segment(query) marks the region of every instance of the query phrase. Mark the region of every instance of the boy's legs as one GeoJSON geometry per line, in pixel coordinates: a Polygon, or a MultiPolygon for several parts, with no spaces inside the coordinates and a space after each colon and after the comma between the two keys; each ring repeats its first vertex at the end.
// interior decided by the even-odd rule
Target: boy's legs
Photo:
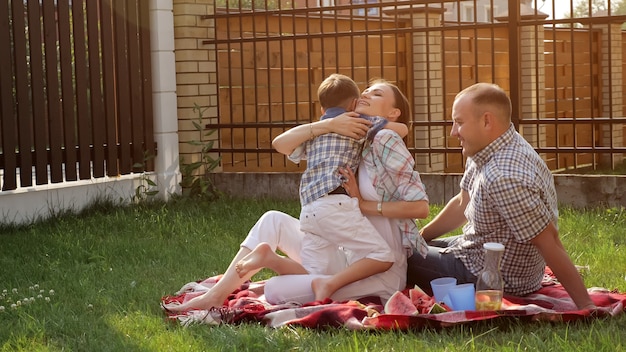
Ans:
{"type": "Polygon", "coordinates": [[[394,257],[389,246],[379,234],[370,222],[360,212],[357,199],[339,195],[325,196],[304,207],[300,216],[301,230],[306,233],[303,243],[302,262],[312,274],[329,274],[333,276],[313,279],[312,286],[316,300],[321,300],[331,296],[338,289],[348,284],[381,272],[388,270],[393,263],[394,257]],[[311,272],[308,263],[320,257],[315,248],[323,248],[324,242],[326,246],[341,246],[356,254],[356,258],[362,258],[339,271],[330,272],[316,271],[311,272]]]}
{"type": "Polygon", "coordinates": [[[368,258],[364,258],[357,261],[338,273],[329,277],[321,277],[313,279],[311,284],[316,300],[322,300],[329,297],[339,289],[347,285],[385,271],[392,267],[393,262],[384,262],[368,258]]]}

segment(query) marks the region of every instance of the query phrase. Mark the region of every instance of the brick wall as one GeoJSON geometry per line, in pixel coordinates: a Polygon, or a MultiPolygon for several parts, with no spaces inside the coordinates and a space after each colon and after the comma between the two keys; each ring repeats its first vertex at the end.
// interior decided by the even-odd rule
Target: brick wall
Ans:
{"type": "Polygon", "coordinates": [[[213,0],[173,0],[176,73],[176,91],[177,95],[180,157],[182,162],[188,163],[199,161],[200,156],[197,152],[198,148],[189,144],[190,141],[199,140],[204,137],[205,132],[200,132],[195,129],[192,121],[197,121],[202,126],[211,122],[217,122],[218,110],[218,90],[216,57],[217,53],[214,45],[203,44],[204,40],[215,37],[215,20],[207,17],[213,14],[213,0]],[[203,108],[202,121],[198,121],[198,111],[193,111],[196,105],[203,108]]]}

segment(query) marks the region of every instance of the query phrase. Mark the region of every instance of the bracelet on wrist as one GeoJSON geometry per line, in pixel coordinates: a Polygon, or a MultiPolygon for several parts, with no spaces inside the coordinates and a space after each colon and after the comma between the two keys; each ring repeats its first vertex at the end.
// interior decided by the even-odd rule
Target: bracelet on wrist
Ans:
{"type": "Polygon", "coordinates": [[[316,137],[313,131],[313,123],[311,123],[309,124],[310,128],[310,140],[312,140],[316,137]]]}
{"type": "Polygon", "coordinates": [[[382,216],[383,215],[382,208],[382,201],[379,201],[377,204],[377,210],[378,214],[382,216]]]}

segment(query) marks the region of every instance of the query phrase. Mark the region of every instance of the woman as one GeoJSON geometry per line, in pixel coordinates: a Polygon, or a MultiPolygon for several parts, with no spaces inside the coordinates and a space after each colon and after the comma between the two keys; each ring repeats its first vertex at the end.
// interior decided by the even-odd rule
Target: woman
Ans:
{"type": "MultiPolygon", "coordinates": [[[[414,160],[399,135],[391,130],[383,130],[376,135],[372,143],[363,150],[363,157],[357,177],[348,170],[342,172],[347,180],[344,187],[350,196],[358,198],[360,209],[385,239],[395,253],[395,262],[389,270],[343,287],[330,296],[333,300],[340,301],[368,296],[378,296],[384,301],[395,292],[405,288],[407,250],[415,249],[423,254],[426,247],[418,233],[414,219],[427,217],[429,209],[428,200],[418,173],[414,169],[414,160]]],[[[181,304],[173,303],[163,307],[171,311],[184,311],[192,309],[205,309],[222,306],[227,296],[262,268],[267,267],[281,274],[268,280],[265,285],[265,296],[268,302],[274,304],[289,302],[306,303],[315,300],[312,285],[322,285],[327,276],[302,274],[299,253],[303,234],[299,229],[299,220],[281,212],[269,211],[263,215],[251,230],[222,278],[208,291],[181,304]],[[280,249],[287,257],[275,255],[276,249],[280,249]]],[[[289,155],[313,134],[337,133],[354,138],[362,138],[369,127],[367,119],[353,118],[360,114],[385,117],[391,121],[408,123],[410,112],[408,101],[396,86],[380,79],[372,83],[362,94],[355,111],[330,119],[318,121],[296,127],[275,138],[273,145],[279,152],[289,155]]],[[[322,259],[338,271],[361,258],[355,258],[341,248],[322,259]]]]}

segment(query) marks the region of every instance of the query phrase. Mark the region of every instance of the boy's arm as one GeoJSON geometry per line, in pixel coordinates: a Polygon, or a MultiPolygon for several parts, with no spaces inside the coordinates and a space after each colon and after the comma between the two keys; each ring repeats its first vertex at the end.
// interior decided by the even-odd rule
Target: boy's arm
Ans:
{"type": "Polygon", "coordinates": [[[367,132],[371,122],[358,118],[358,114],[352,112],[348,112],[331,119],[327,119],[297,126],[286,131],[274,138],[272,145],[277,151],[285,155],[289,155],[301,144],[320,135],[333,132],[352,138],[360,138],[367,132]]]}
{"type": "Polygon", "coordinates": [[[282,133],[273,139],[272,146],[279,152],[288,156],[301,144],[310,139],[312,134],[318,135],[322,133],[319,127],[320,126],[314,127],[314,123],[309,123],[294,127],[282,133]]]}

